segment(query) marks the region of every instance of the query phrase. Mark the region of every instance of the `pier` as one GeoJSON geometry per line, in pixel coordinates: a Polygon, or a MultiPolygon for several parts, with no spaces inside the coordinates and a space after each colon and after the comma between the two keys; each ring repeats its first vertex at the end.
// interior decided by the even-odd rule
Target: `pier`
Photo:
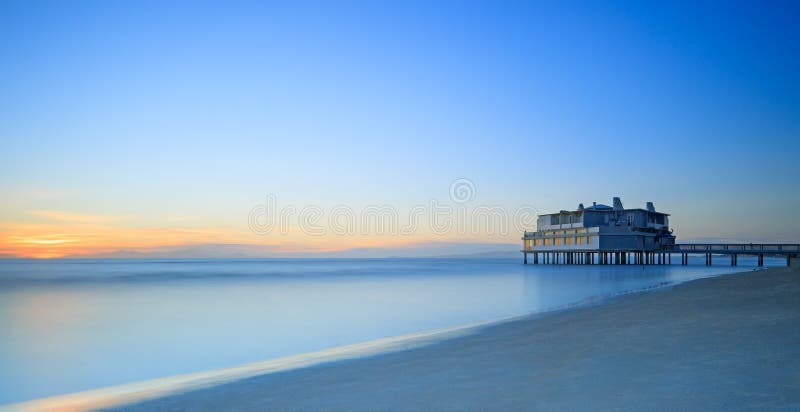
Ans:
{"type": "Polygon", "coordinates": [[[727,258],[732,266],[737,266],[741,255],[756,256],[758,266],[764,266],[764,257],[785,257],[787,265],[791,265],[792,259],[800,256],[800,244],[753,243],[678,243],[669,224],[669,214],[655,210],[653,202],[646,202],[645,208],[624,208],[620,197],[613,197],[612,207],[594,202],[587,208],[581,202],[575,210],[562,210],[558,212],[538,215],[536,231],[523,231],[523,263],[528,264],[530,254],[534,264],[619,265],[670,265],[674,257],[683,265],[689,265],[689,255],[703,255],[707,266],[712,265],[715,256],[727,258]]]}
{"type": "Polygon", "coordinates": [[[688,255],[703,255],[707,266],[712,265],[715,255],[725,255],[717,257],[729,259],[731,266],[737,266],[739,255],[757,256],[757,266],[764,266],[764,256],[774,257],[778,256],[786,258],[787,266],[791,265],[792,258],[800,257],[800,244],[738,244],[676,244],[656,250],[618,249],[614,250],[580,249],[565,250],[561,249],[552,249],[528,248],[521,250],[524,257],[524,264],[529,264],[529,254],[533,264],[601,265],[667,265],[672,264],[673,254],[682,266],[688,265],[688,255]]]}

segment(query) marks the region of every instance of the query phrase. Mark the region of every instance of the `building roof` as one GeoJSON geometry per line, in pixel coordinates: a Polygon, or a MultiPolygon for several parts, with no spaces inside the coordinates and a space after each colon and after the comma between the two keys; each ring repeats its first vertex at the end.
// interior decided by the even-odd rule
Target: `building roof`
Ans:
{"type": "Polygon", "coordinates": [[[611,207],[606,205],[600,204],[595,204],[597,205],[590,206],[584,209],[585,210],[603,210],[614,209],[611,207]]]}
{"type": "MultiPolygon", "coordinates": [[[[584,211],[597,211],[606,212],[613,211],[613,208],[606,205],[597,204],[586,208],[585,207],[584,211]]],[[[669,216],[671,215],[666,213],[655,211],[649,211],[645,209],[639,208],[633,208],[627,209],[627,208],[622,210],[623,212],[628,211],[642,211],[650,213],[660,214],[662,215],[669,216]]],[[[540,216],[558,215],[568,213],[578,213],[582,211],[578,210],[575,210],[573,211],[563,211],[554,213],[550,213],[539,215],[540,216]]]]}
{"type": "Polygon", "coordinates": [[[643,211],[649,213],[653,213],[668,216],[670,214],[655,211],[655,209],[652,202],[647,202],[647,209],[637,208],[625,209],[619,197],[613,197],[614,205],[613,207],[593,202],[593,205],[585,208],[582,203],[579,206],[578,210],[571,211],[563,210],[557,213],[553,213],[538,215],[541,216],[552,216],[564,214],[568,214],[581,213],[585,211],[603,212],[620,211],[622,212],[627,211],[643,211]]]}

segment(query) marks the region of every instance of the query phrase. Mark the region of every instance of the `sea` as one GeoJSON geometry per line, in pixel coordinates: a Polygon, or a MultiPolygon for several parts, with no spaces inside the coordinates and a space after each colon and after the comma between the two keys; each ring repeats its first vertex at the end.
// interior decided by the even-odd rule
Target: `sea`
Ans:
{"type": "MultiPolygon", "coordinates": [[[[92,260],[72,259],[34,260],[0,259],[0,405],[176,375],[229,367],[406,334],[498,320],[600,302],[616,296],[666,287],[695,279],[755,269],[755,259],[740,258],[738,267],[730,267],[727,259],[717,258],[713,267],[704,266],[701,258],[693,258],[688,266],[679,266],[679,258],[665,266],[582,266],[524,265],[520,259],[432,258],[362,259],[282,259],[92,260]]],[[[786,265],[783,259],[767,259],[766,266],[786,265]]]]}

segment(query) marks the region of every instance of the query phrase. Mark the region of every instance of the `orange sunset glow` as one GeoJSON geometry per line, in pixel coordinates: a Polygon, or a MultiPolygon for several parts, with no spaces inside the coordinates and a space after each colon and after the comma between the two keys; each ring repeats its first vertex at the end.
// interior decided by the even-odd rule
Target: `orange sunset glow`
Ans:
{"type": "Polygon", "coordinates": [[[54,221],[47,223],[2,223],[0,231],[0,254],[10,256],[29,258],[48,258],[94,256],[123,250],[143,253],[201,245],[224,244],[248,246],[252,252],[263,248],[263,253],[334,252],[357,248],[409,247],[429,241],[442,241],[441,237],[419,235],[412,237],[395,237],[388,235],[310,236],[293,227],[284,234],[273,234],[269,236],[258,236],[249,231],[247,227],[186,227],[180,228],[140,227],[119,218],[97,216],[93,218],[83,215],[49,212],[35,214],[39,216],[47,216],[54,221]],[[66,216],[72,217],[68,222],[66,216]]]}

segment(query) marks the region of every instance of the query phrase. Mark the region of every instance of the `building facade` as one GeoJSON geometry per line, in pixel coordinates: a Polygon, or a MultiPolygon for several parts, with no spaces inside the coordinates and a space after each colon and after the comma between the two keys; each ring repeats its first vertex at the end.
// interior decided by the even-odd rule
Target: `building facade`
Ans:
{"type": "Polygon", "coordinates": [[[669,226],[669,215],[655,210],[652,202],[648,202],[645,208],[624,209],[621,199],[614,197],[612,207],[595,203],[585,209],[581,203],[577,210],[569,211],[563,210],[557,213],[539,215],[537,219],[537,231],[524,232],[523,241],[524,252],[551,251],[561,252],[580,251],[616,251],[620,250],[655,251],[668,250],[675,245],[675,239],[669,226]]]}

